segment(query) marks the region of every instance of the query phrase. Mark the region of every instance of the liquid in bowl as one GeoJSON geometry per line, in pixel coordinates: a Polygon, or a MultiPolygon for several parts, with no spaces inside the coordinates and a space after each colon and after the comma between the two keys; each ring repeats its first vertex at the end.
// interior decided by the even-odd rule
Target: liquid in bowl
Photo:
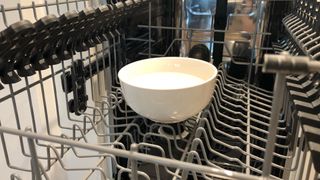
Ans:
{"type": "Polygon", "coordinates": [[[196,76],[184,73],[174,72],[155,72],[153,73],[149,73],[140,75],[135,77],[131,79],[131,84],[138,87],[152,89],[175,89],[192,87],[193,86],[198,85],[204,82],[204,80],[196,76]]]}

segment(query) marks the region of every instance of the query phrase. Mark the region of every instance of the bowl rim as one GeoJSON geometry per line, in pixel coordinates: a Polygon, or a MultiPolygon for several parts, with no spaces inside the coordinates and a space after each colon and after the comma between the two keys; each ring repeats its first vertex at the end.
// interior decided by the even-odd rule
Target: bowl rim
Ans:
{"type": "Polygon", "coordinates": [[[149,58],[136,61],[128,64],[121,68],[118,73],[118,77],[120,81],[126,84],[136,88],[150,90],[163,91],[174,90],[178,90],[189,89],[204,85],[213,80],[216,79],[218,72],[217,68],[211,63],[198,59],[186,57],[177,57],[171,56],[169,57],[163,57],[149,58]],[[133,84],[123,80],[123,72],[131,65],[135,63],[141,63],[142,61],[159,60],[175,60],[177,59],[191,61],[195,61],[199,63],[205,64],[210,66],[214,72],[213,73],[209,78],[198,84],[193,86],[189,86],[177,88],[164,89],[154,88],[145,87],[137,86],[133,84]]]}

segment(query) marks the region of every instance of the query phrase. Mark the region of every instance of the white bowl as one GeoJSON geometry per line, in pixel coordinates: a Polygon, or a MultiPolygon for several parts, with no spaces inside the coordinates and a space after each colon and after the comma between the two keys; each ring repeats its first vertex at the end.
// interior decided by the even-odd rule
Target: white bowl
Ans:
{"type": "Polygon", "coordinates": [[[204,108],[207,106],[210,101],[213,91],[217,74],[217,69],[211,64],[204,61],[190,58],[178,57],[164,57],[162,58],[154,58],[137,61],[127,65],[120,70],[118,74],[120,81],[122,92],[127,103],[134,111],[143,116],[159,123],[177,123],[185,120],[200,112],[204,108]]]}

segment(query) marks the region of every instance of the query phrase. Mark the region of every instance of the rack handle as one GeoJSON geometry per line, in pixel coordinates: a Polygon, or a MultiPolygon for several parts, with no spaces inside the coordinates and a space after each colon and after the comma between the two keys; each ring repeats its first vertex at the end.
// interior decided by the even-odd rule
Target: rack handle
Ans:
{"type": "Polygon", "coordinates": [[[264,58],[263,72],[272,73],[280,73],[278,72],[285,74],[303,74],[316,72],[320,72],[320,62],[311,60],[309,57],[305,56],[292,56],[287,53],[283,53],[279,55],[267,54],[264,57],[264,58]]]}

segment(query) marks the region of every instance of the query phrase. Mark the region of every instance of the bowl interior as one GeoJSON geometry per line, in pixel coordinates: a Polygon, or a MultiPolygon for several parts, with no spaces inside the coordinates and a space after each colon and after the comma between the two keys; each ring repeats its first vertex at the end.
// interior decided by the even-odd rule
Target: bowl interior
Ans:
{"type": "Polygon", "coordinates": [[[162,58],[155,58],[137,61],[126,66],[121,69],[118,74],[120,80],[132,86],[148,89],[157,89],[161,90],[168,89],[176,89],[187,88],[200,85],[205,83],[211,80],[216,77],[217,71],[215,67],[211,64],[204,61],[190,58],[174,57],[166,57],[162,58]]]}

